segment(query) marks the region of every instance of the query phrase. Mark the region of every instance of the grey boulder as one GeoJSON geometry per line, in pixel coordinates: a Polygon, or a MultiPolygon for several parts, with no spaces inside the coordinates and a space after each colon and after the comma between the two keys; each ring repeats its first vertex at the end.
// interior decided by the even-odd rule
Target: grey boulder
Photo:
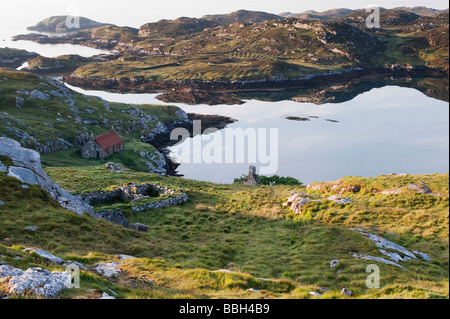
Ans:
{"type": "Polygon", "coordinates": [[[131,229],[136,230],[134,231],[144,232],[148,232],[148,227],[145,225],[138,223],[133,223],[135,224],[131,225],[131,229]]]}
{"type": "Polygon", "coordinates": [[[27,248],[23,251],[30,252],[28,253],[34,252],[44,259],[53,263],[59,264],[61,265],[65,263],[66,262],[62,259],[58,257],[57,257],[50,253],[40,249],[28,248],[27,248]]]}
{"type": "Polygon", "coordinates": [[[0,155],[8,157],[13,161],[13,165],[9,166],[7,170],[9,176],[16,178],[22,182],[34,185],[38,185],[48,192],[53,199],[59,202],[61,206],[80,215],[93,212],[93,208],[78,197],[72,195],[60,187],[50,179],[41,166],[40,157],[39,153],[33,150],[23,148],[17,141],[4,137],[0,137],[0,155]]]}
{"type": "Polygon", "coordinates": [[[31,92],[30,97],[32,99],[34,99],[47,100],[51,98],[50,96],[38,90],[35,90],[31,92]]]}
{"type": "Polygon", "coordinates": [[[66,288],[67,288],[71,280],[71,275],[66,272],[58,272],[56,271],[52,272],[39,268],[30,268],[25,271],[15,268],[6,264],[0,266],[0,278],[5,278],[4,284],[8,294],[23,296],[29,293],[46,298],[57,298],[60,292],[66,288]]]}
{"type": "Polygon", "coordinates": [[[111,263],[99,263],[94,265],[94,270],[95,270],[100,274],[108,278],[112,277],[120,273],[122,271],[117,267],[119,266],[119,262],[113,262],[111,263]]]}
{"type": "Polygon", "coordinates": [[[341,292],[342,295],[349,296],[349,298],[352,294],[352,291],[348,290],[350,289],[343,288],[341,292]]]}

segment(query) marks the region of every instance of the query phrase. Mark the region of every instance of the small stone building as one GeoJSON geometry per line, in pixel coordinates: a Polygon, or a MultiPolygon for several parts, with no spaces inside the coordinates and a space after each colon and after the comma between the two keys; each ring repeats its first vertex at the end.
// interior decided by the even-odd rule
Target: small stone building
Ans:
{"type": "Polygon", "coordinates": [[[262,185],[262,183],[259,177],[256,173],[256,167],[254,166],[250,166],[249,169],[249,173],[247,176],[241,183],[245,185],[253,185],[251,186],[258,185],[262,185]]]}
{"type": "Polygon", "coordinates": [[[91,139],[82,147],[81,152],[83,158],[94,158],[103,160],[111,155],[119,152],[124,149],[124,142],[122,138],[112,130],[109,132],[96,137],[91,137],[91,139]]]}

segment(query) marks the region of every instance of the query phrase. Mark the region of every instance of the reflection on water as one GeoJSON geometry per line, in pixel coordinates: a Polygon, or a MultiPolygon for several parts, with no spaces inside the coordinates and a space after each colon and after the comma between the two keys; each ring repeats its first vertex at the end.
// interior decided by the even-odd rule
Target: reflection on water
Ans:
{"type": "MultiPolygon", "coordinates": [[[[351,175],[372,176],[393,173],[426,173],[449,172],[449,125],[448,121],[449,109],[447,103],[432,99],[413,89],[394,87],[386,87],[379,89],[374,89],[345,103],[316,105],[309,103],[298,103],[290,101],[274,102],[264,102],[252,100],[241,106],[182,106],[185,111],[190,112],[230,116],[240,121],[232,124],[228,128],[279,128],[279,156],[278,175],[295,177],[306,183],[317,180],[332,180],[351,175]],[[310,117],[310,121],[288,121],[285,116],[310,117]],[[340,123],[327,121],[331,119],[340,123]]],[[[188,178],[215,182],[230,183],[237,177],[247,172],[249,164],[181,164],[178,172],[188,178]]],[[[179,153],[182,144],[171,148],[173,156],[179,153]]],[[[182,160],[189,154],[184,156],[179,156],[174,160],[182,160]]],[[[222,145],[225,150],[232,145],[222,145]]],[[[203,137],[196,136],[197,141],[203,137]]]]}
{"type": "Polygon", "coordinates": [[[153,104],[164,105],[168,104],[156,99],[157,93],[135,93],[131,94],[125,93],[127,94],[109,92],[103,91],[91,90],[87,90],[70,85],[65,83],[66,86],[75,91],[83,94],[88,95],[97,96],[107,101],[112,102],[134,104],[153,104]]]}
{"type": "MultiPolygon", "coordinates": [[[[343,103],[326,103],[320,105],[290,101],[269,102],[253,100],[249,100],[243,105],[220,105],[216,106],[175,104],[189,113],[210,114],[217,114],[234,118],[239,121],[228,126],[230,128],[279,128],[279,150],[278,175],[295,177],[306,183],[317,180],[331,180],[350,175],[373,176],[392,173],[440,173],[449,171],[449,107],[448,103],[431,98],[414,89],[395,86],[373,89],[343,103]],[[289,121],[286,116],[309,118],[309,121],[289,121]]],[[[240,164],[181,164],[178,171],[187,178],[223,183],[232,183],[233,179],[247,172],[250,163],[240,164]]],[[[157,94],[123,94],[98,91],[89,91],[73,88],[81,93],[99,96],[109,101],[136,104],[164,104],[155,98],[157,94]]],[[[176,156],[182,145],[178,145],[170,148],[175,161],[183,159],[176,156]]],[[[224,149],[232,146],[223,144],[224,149]]],[[[193,139],[202,139],[200,135],[193,139]]]]}
{"type": "Polygon", "coordinates": [[[97,49],[80,45],[64,44],[41,44],[28,41],[11,41],[14,35],[31,33],[27,31],[25,25],[24,27],[12,29],[10,28],[4,28],[0,29],[0,47],[6,47],[26,50],[30,52],[34,52],[46,57],[50,57],[50,58],[68,54],[77,54],[84,57],[90,57],[95,55],[112,53],[110,51],[97,49]]]}

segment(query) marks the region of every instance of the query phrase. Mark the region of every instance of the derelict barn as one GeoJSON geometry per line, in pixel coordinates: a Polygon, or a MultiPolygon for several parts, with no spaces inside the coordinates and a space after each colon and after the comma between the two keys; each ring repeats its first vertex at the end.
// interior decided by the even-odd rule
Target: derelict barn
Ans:
{"type": "Polygon", "coordinates": [[[119,152],[124,149],[124,142],[122,138],[112,130],[110,132],[100,135],[96,137],[91,137],[91,139],[82,147],[81,152],[83,158],[96,158],[101,160],[105,159],[111,155],[119,152]]]}

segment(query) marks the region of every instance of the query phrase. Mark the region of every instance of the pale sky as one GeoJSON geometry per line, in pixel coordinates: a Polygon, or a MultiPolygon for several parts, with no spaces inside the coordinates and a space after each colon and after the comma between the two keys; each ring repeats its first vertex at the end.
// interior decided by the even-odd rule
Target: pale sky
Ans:
{"type": "Polygon", "coordinates": [[[356,0],[327,1],[323,0],[306,1],[296,0],[228,0],[221,1],[205,0],[151,0],[147,1],[139,0],[24,0],[7,1],[2,0],[0,4],[0,19],[14,23],[14,20],[27,20],[28,25],[32,25],[46,17],[56,15],[72,14],[74,6],[79,11],[79,15],[87,17],[97,21],[138,27],[145,23],[164,19],[173,19],[181,16],[198,17],[208,14],[227,13],[241,9],[264,11],[277,14],[283,12],[302,12],[308,10],[322,11],[335,8],[364,8],[370,5],[375,4],[381,7],[391,8],[401,6],[425,6],[440,9],[449,8],[446,0],[370,0],[366,1],[356,0]]]}

